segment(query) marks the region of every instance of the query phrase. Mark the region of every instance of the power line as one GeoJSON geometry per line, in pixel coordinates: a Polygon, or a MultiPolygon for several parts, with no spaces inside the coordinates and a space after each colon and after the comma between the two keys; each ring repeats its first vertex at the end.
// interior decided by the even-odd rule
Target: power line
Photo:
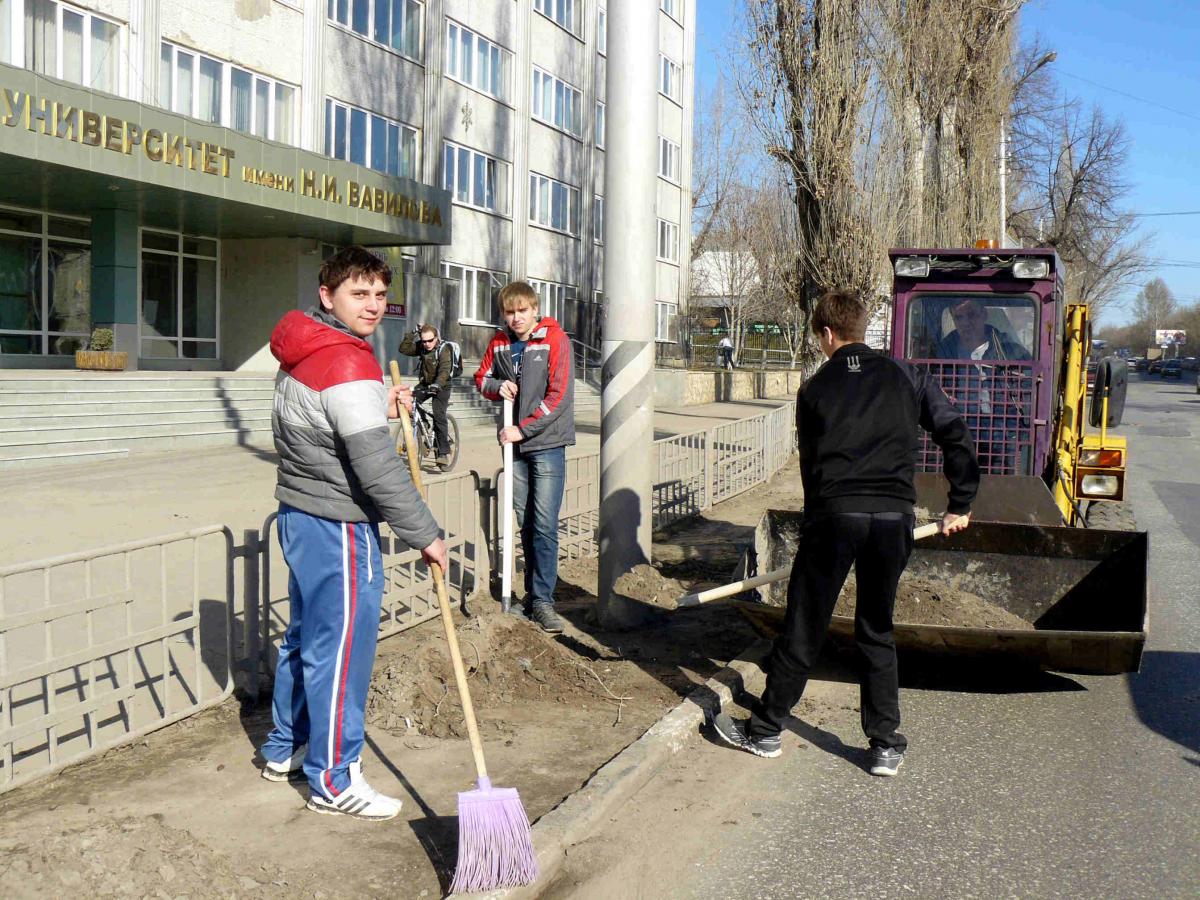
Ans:
{"type": "Polygon", "coordinates": [[[1187,118],[1200,121],[1200,115],[1175,108],[1149,98],[1147,98],[1105,85],[1087,78],[1059,69],[1060,74],[1091,85],[1098,88],[1147,104],[1158,107],[1162,109],[1187,118]]]}
{"type": "Polygon", "coordinates": [[[1144,213],[1129,213],[1134,217],[1158,217],[1181,216],[1193,216],[1200,215],[1200,210],[1195,210],[1191,211],[1154,212],[1144,213]]]}

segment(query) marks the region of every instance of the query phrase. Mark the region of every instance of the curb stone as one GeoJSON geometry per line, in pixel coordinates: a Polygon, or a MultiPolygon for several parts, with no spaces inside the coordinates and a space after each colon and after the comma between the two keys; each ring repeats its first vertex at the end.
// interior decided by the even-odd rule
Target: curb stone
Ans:
{"type": "Polygon", "coordinates": [[[701,725],[710,719],[741,690],[754,692],[766,681],[760,664],[770,649],[772,643],[764,638],[749,646],[705,683],[694,690],[641,736],[594,773],[584,785],[535,822],[531,829],[541,875],[535,884],[477,895],[492,900],[534,900],[554,882],[570,847],[583,841],[616,807],[634,795],[691,737],[701,725]]]}

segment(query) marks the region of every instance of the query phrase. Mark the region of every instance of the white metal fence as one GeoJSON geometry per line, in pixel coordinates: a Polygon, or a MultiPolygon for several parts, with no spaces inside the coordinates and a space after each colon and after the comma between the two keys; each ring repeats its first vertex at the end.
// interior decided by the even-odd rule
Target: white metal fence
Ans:
{"type": "Polygon", "coordinates": [[[224,526],[209,527],[0,569],[0,793],[191,715],[228,697],[233,690],[232,661],[234,549],[232,533],[224,526]]]}

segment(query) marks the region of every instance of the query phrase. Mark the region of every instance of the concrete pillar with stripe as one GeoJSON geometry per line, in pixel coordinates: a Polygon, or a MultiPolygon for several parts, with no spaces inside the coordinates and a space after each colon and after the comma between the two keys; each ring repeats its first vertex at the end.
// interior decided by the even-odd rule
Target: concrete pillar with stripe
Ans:
{"type": "Polygon", "coordinates": [[[659,58],[659,4],[640,0],[610,0],[607,9],[608,28],[606,178],[600,505],[600,556],[598,616],[604,627],[629,627],[645,617],[636,607],[613,594],[613,583],[625,572],[650,559],[652,526],[654,384],[654,305],[656,290],[656,172],[659,58]]]}

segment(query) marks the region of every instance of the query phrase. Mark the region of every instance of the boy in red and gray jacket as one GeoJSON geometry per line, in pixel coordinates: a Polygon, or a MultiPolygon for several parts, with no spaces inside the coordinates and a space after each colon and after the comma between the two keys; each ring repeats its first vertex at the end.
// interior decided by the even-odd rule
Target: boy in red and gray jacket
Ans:
{"type": "Polygon", "coordinates": [[[539,297],[528,283],[516,280],[499,292],[498,304],[506,325],[495,333],[474,376],[478,391],[489,400],[515,400],[514,425],[499,429],[500,445],[514,444],[513,498],[525,562],[525,612],[548,633],[561,633],[564,624],[554,609],[554,591],[557,579],[558,521],[565,483],[565,450],[575,443],[573,399],[574,374],[571,342],[555,318],[539,316],[539,297]],[[510,354],[517,380],[502,379],[493,370],[497,349],[510,354]]]}

